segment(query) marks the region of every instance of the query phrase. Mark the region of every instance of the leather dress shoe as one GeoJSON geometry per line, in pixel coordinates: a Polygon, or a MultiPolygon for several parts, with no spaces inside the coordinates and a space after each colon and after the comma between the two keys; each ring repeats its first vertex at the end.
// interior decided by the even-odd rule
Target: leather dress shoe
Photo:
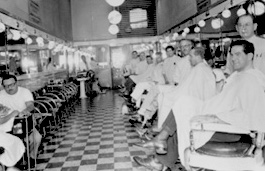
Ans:
{"type": "Polygon", "coordinates": [[[141,158],[137,156],[134,156],[133,158],[135,162],[139,165],[143,166],[151,170],[162,171],[163,167],[164,166],[160,163],[155,161],[154,157],[152,156],[150,156],[146,158],[141,158]]]}
{"type": "Polygon", "coordinates": [[[156,153],[161,154],[166,154],[167,152],[167,142],[165,141],[159,141],[154,139],[149,141],[148,141],[144,143],[133,144],[136,146],[150,149],[155,149],[156,153]]]}
{"type": "Polygon", "coordinates": [[[141,128],[135,128],[135,131],[140,135],[138,136],[143,137],[144,135],[147,131],[147,129],[141,128]]]}

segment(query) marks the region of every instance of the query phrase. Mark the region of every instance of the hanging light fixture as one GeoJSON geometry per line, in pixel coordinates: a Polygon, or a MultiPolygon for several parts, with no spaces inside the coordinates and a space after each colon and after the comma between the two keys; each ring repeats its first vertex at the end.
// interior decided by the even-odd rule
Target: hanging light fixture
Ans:
{"type": "Polygon", "coordinates": [[[7,40],[11,40],[13,37],[13,35],[11,31],[10,30],[9,28],[7,31],[7,40]]]}
{"type": "Polygon", "coordinates": [[[49,49],[53,49],[55,46],[55,42],[53,41],[49,41],[48,48],[49,49]]]}
{"type": "Polygon", "coordinates": [[[5,30],[6,29],[5,24],[4,25],[1,21],[0,23],[0,33],[4,32],[5,30]]]}
{"type": "Polygon", "coordinates": [[[204,27],[206,23],[204,20],[200,20],[198,23],[198,24],[200,27],[204,27]]]}
{"type": "Polygon", "coordinates": [[[10,29],[10,33],[11,32],[13,36],[12,37],[13,40],[19,40],[21,38],[21,34],[20,31],[14,29],[10,29]]]}
{"type": "Polygon", "coordinates": [[[181,37],[186,37],[187,35],[187,33],[183,31],[181,35],[183,36],[181,37]]]}
{"type": "Polygon", "coordinates": [[[179,35],[176,31],[173,35],[172,39],[175,40],[176,40],[179,35]]]}
{"type": "Polygon", "coordinates": [[[194,29],[195,34],[196,33],[199,33],[200,31],[200,27],[196,26],[194,29]]]}
{"type": "Polygon", "coordinates": [[[106,1],[110,6],[117,7],[123,4],[125,0],[106,0],[106,1]]]}
{"type": "Polygon", "coordinates": [[[26,42],[28,45],[32,44],[33,41],[32,40],[29,36],[26,40],[26,42]]]}
{"type": "Polygon", "coordinates": [[[24,29],[21,33],[21,37],[24,39],[26,39],[28,36],[28,32],[25,30],[24,29]]]}
{"type": "Polygon", "coordinates": [[[42,37],[37,37],[36,40],[37,43],[43,43],[43,41],[44,41],[42,37]]]}
{"type": "Polygon", "coordinates": [[[110,12],[108,16],[108,19],[111,24],[117,24],[121,22],[122,18],[122,16],[120,12],[116,10],[114,10],[110,12]]]}
{"type": "Polygon", "coordinates": [[[237,15],[238,17],[246,14],[246,10],[244,9],[242,5],[241,6],[237,11],[237,15]]]}
{"type": "Polygon", "coordinates": [[[116,35],[119,31],[119,27],[117,25],[111,24],[113,25],[110,25],[108,30],[112,35],[116,35]]]}
{"type": "Polygon", "coordinates": [[[225,18],[229,18],[231,15],[231,11],[229,9],[225,9],[222,13],[222,16],[225,18]]]}
{"type": "Polygon", "coordinates": [[[250,14],[253,14],[257,16],[264,14],[265,10],[265,5],[261,2],[257,1],[255,2],[253,3],[255,4],[249,4],[248,8],[247,9],[250,14]]]}
{"type": "Polygon", "coordinates": [[[165,40],[168,44],[170,42],[170,38],[171,37],[167,36],[166,35],[165,40]]]}
{"type": "Polygon", "coordinates": [[[190,31],[190,30],[187,26],[184,30],[185,33],[189,33],[190,31]]]}
{"type": "Polygon", "coordinates": [[[214,20],[213,18],[211,22],[212,28],[217,29],[221,28],[223,26],[224,22],[221,18],[215,18],[214,20]]]}

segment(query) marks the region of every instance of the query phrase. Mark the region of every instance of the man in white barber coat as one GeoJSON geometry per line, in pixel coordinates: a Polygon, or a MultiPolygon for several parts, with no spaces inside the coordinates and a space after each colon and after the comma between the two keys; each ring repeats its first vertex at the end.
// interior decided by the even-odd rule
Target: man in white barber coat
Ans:
{"type": "MultiPolygon", "coordinates": [[[[254,43],[253,44],[255,48],[255,53],[253,59],[253,67],[259,70],[264,74],[265,74],[265,39],[257,36],[255,33],[256,30],[258,25],[257,24],[255,21],[254,17],[250,14],[246,14],[241,16],[237,19],[236,28],[236,29],[242,38],[252,43],[254,43]]],[[[230,55],[228,53],[226,69],[225,72],[229,74],[230,74],[234,71],[233,68],[230,55]]]]}

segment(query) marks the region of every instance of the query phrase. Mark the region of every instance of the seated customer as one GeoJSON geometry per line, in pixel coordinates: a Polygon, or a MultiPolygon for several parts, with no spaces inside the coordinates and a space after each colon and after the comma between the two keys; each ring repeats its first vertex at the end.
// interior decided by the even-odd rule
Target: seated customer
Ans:
{"type": "MultiPolygon", "coordinates": [[[[253,61],[254,47],[252,43],[244,40],[239,40],[231,43],[231,50],[232,64],[235,71],[228,79],[221,92],[217,95],[209,100],[203,102],[197,99],[189,97],[185,97],[181,98],[175,103],[173,108],[172,108],[174,115],[170,114],[167,119],[162,130],[155,139],[143,145],[146,147],[162,148],[167,149],[168,153],[175,155],[172,163],[177,161],[178,155],[182,164],[185,165],[184,156],[184,152],[187,147],[189,147],[189,143],[190,121],[197,121],[203,118],[195,115],[203,115],[207,118],[209,122],[221,122],[233,125],[239,128],[258,131],[261,132],[265,132],[265,127],[264,123],[265,117],[264,113],[265,109],[265,97],[264,93],[265,85],[265,76],[259,71],[253,68],[253,61]],[[168,144],[172,141],[173,133],[175,138],[176,137],[173,144],[168,144]],[[173,118],[175,118],[175,123],[173,123],[173,118]]],[[[161,168],[164,162],[167,155],[161,156],[160,154],[160,158],[153,159],[153,158],[142,159],[138,157],[133,158],[140,164],[149,167],[161,168]]],[[[196,147],[198,148],[203,145],[217,133],[213,133],[200,137],[200,145],[196,147]]]]}
{"type": "Polygon", "coordinates": [[[176,101],[183,96],[191,96],[195,98],[197,98],[203,101],[208,99],[215,95],[216,93],[215,77],[212,70],[209,66],[205,61],[204,59],[205,53],[205,49],[201,47],[195,47],[190,51],[189,56],[190,56],[189,60],[192,67],[191,71],[185,80],[171,91],[171,92],[160,93],[158,97],[158,129],[160,129],[167,116],[167,115],[170,111],[175,101],[176,101]]]}
{"type": "MultiPolygon", "coordinates": [[[[15,111],[16,110],[20,112],[20,116],[29,115],[30,115],[30,111],[34,110],[34,106],[33,101],[34,101],[32,93],[27,89],[19,86],[17,84],[17,78],[13,75],[4,75],[2,80],[2,84],[4,88],[5,89],[0,91],[0,103],[7,107],[11,109],[11,111],[15,111]]],[[[30,155],[29,157],[31,157],[32,161],[31,163],[35,163],[32,160],[37,158],[38,148],[40,146],[41,140],[42,137],[38,131],[34,128],[32,132],[29,137],[30,155]]],[[[11,117],[7,122],[2,125],[4,127],[8,127],[8,130],[5,131],[11,131],[15,117],[11,117]]]]}
{"type": "MultiPolygon", "coordinates": [[[[146,53],[142,52],[140,54],[139,60],[140,58],[140,62],[136,65],[135,70],[135,75],[139,76],[140,75],[145,75],[145,73],[147,69],[149,64],[147,63],[145,54],[146,53]]],[[[132,89],[135,85],[135,82],[130,77],[126,80],[125,85],[126,91],[124,93],[127,95],[131,94],[132,90],[132,89]]]]}
{"type": "Polygon", "coordinates": [[[132,97],[132,99],[136,102],[136,106],[139,107],[140,107],[141,99],[142,95],[146,89],[148,92],[151,88],[153,86],[157,84],[165,84],[165,81],[162,70],[163,68],[163,62],[162,53],[160,52],[156,52],[156,62],[154,68],[149,77],[148,76],[146,80],[143,80],[136,84],[136,85],[133,91],[130,96],[132,97]]]}

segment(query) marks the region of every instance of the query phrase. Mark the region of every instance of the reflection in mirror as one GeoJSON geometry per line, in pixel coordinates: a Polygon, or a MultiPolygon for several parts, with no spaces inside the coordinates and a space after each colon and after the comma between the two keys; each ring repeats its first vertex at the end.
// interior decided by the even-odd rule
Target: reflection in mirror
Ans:
{"type": "Polygon", "coordinates": [[[7,72],[12,73],[16,75],[29,74],[41,72],[54,72],[60,69],[66,69],[66,63],[65,54],[61,51],[61,47],[57,48],[48,48],[48,41],[34,35],[29,35],[23,36],[23,32],[11,28],[7,28],[5,34],[2,35],[3,39],[6,38],[6,47],[3,41],[1,48],[1,65],[4,66],[0,69],[3,71],[7,70],[7,72]],[[5,65],[7,66],[5,69],[5,65]]]}
{"type": "Polygon", "coordinates": [[[1,75],[8,72],[7,62],[6,51],[6,32],[5,30],[1,30],[2,32],[0,34],[0,40],[1,38],[0,45],[0,49],[1,47],[0,52],[0,73],[1,75]]]}

